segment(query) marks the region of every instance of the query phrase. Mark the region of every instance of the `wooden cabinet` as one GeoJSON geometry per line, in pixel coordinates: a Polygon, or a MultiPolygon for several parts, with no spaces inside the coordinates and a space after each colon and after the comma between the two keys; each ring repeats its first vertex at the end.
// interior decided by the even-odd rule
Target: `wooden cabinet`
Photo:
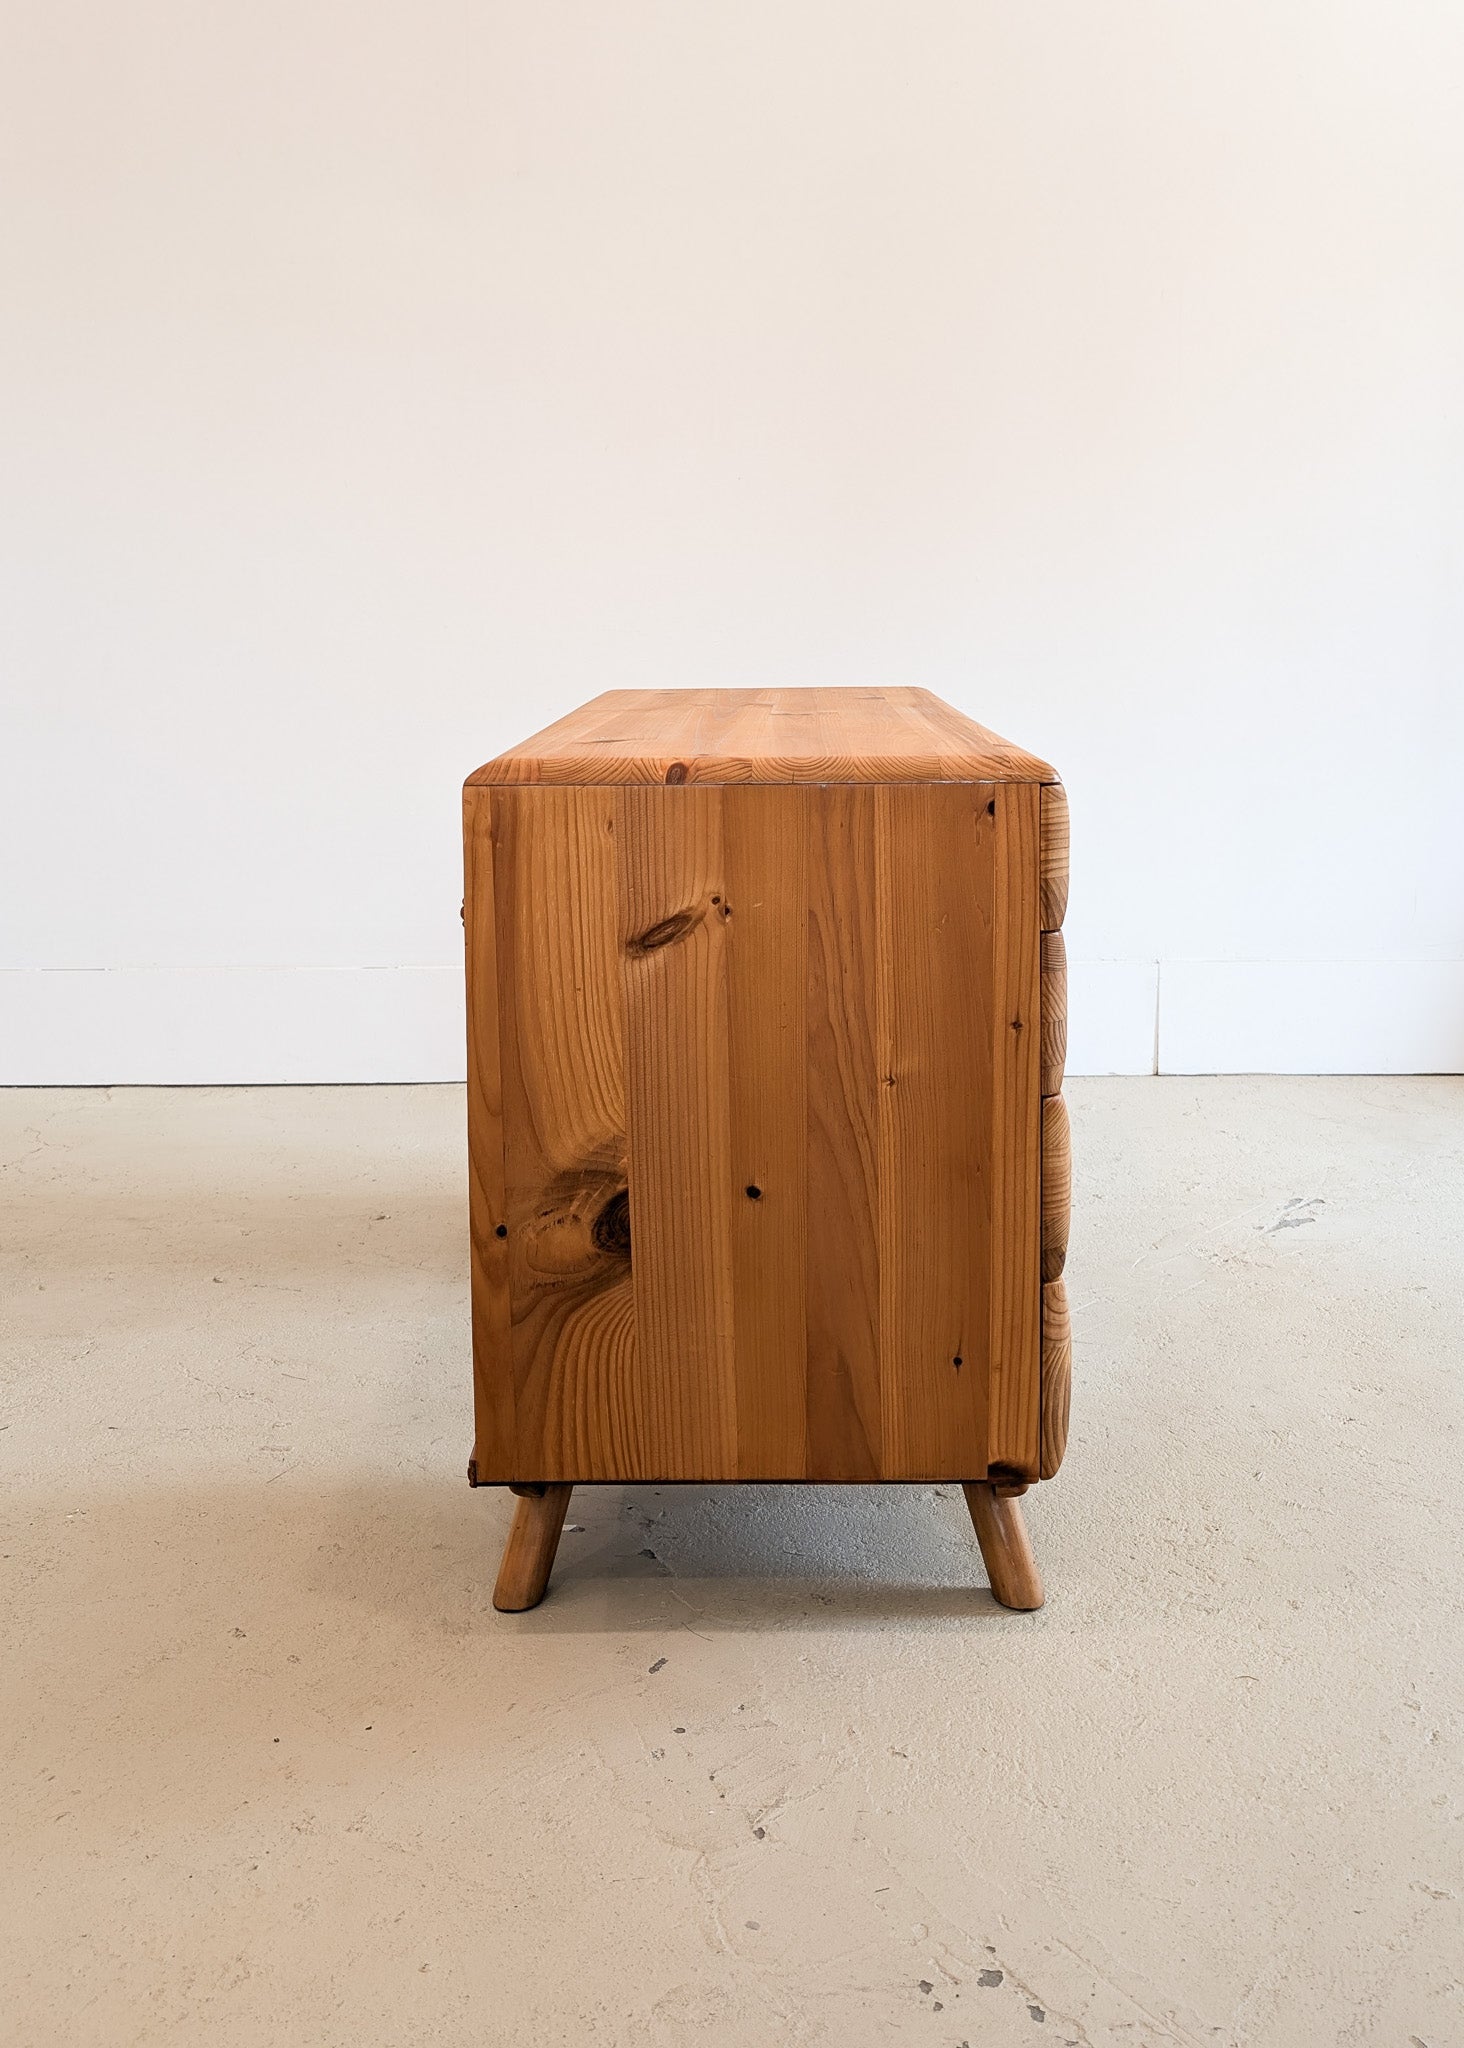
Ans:
{"type": "Polygon", "coordinates": [[[523,1489],[505,1606],[541,1597],[571,1484],[601,1481],[963,1481],[999,1547],[1026,1549],[1014,1493],[1056,1469],[1066,1431],[1068,1138],[1060,1091],[1065,1042],[1066,803],[1051,769],[917,689],[609,692],[475,773],[464,789],[476,1480],[523,1489]]]}

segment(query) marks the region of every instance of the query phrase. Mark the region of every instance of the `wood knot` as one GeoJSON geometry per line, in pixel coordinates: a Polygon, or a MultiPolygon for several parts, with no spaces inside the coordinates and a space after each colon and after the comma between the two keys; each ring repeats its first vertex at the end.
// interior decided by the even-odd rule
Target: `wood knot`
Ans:
{"type": "Polygon", "coordinates": [[[629,1259],[631,1252],[630,1217],[628,1189],[622,1188],[613,1195],[601,1211],[592,1228],[592,1238],[598,1249],[610,1256],[629,1259]]]}
{"type": "Polygon", "coordinates": [[[686,783],[688,776],[687,764],[678,761],[668,765],[665,776],[665,782],[669,785],[678,785],[686,783]]]}
{"type": "Polygon", "coordinates": [[[626,952],[635,955],[645,955],[671,944],[687,936],[701,923],[704,913],[700,908],[688,908],[665,918],[626,942],[626,952]]]}

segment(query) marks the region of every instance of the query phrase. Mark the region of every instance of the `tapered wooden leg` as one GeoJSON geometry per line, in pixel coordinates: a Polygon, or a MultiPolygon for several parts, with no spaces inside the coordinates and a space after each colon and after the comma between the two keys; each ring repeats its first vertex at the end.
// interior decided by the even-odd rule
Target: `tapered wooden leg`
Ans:
{"type": "Polygon", "coordinates": [[[1041,1608],[1044,1598],[1042,1584],[1018,1499],[997,1489],[990,1483],[966,1483],[963,1488],[995,1600],[1008,1608],[1025,1611],[1041,1608]]]}
{"type": "Polygon", "coordinates": [[[514,1521],[506,1544],[494,1592],[493,1605],[499,1611],[516,1612],[534,1608],[545,1595],[572,1491],[572,1484],[549,1483],[531,1488],[513,1489],[520,1495],[514,1521]]]}

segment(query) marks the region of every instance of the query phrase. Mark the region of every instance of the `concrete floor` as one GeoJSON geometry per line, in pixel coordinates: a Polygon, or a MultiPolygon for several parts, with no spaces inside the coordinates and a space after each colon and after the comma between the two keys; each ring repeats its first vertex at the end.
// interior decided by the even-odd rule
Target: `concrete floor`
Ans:
{"type": "Polygon", "coordinates": [[[1069,1463],[1026,1503],[1050,1598],[1031,1618],[994,1607],[956,1490],[591,1490],[576,1496],[550,1601],[527,1617],[496,1617],[488,1600],[510,1500],[463,1483],[470,1436],[460,1091],[446,1088],[2,1094],[5,1602],[0,1735],[6,1758],[0,2037],[10,2048],[145,2044],[783,2044],[1159,2048],[1163,2044],[1456,2048],[1464,2042],[1460,1611],[1464,1080],[1074,1082],[1078,1193],[1070,1268],[1079,1343],[1069,1463]]]}

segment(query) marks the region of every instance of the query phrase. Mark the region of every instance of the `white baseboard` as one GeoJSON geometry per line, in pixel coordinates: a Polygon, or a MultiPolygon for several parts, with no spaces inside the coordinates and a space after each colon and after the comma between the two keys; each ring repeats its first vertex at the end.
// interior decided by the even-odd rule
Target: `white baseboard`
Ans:
{"type": "MultiPolygon", "coordinates": [[[[163,1085],[462,1081],[465,1069],[462,972],[444,968],[247,968],[0,971],[0,1085],[163,1085]]],[[[1159,1072],[1464,1073],[1464,961],[1310,962],[1165,962],[1155,962],[1073,960],[1069,966],[1069,1074],[1144,1074],[1154,1072],[1157,993],[1159,1072]]]]}
{"type": "Polygon", "coordinates": [[[1154,1072],[1158,965],[1152,961],[1068,961],[1068,1052],[1066,1071],[1073,1075],[1136,1075],[1154,1072]]]}
{"type": "Polygon", "coordinates": [[[245,968],[0,971],[0,1083],[8,1085],[165,1085],[462,1081],[465,1071],[462,970],[458,968],[245,968]]]}
{"type": "Polygon", "coordinates": [[[1160,1071],[1168,1073],[1464,1073],[1464,961],[1439,959],[1373,959],[1353,962],[1167,961],[1163,964],[1159,1012],[1160,1071]]]}

